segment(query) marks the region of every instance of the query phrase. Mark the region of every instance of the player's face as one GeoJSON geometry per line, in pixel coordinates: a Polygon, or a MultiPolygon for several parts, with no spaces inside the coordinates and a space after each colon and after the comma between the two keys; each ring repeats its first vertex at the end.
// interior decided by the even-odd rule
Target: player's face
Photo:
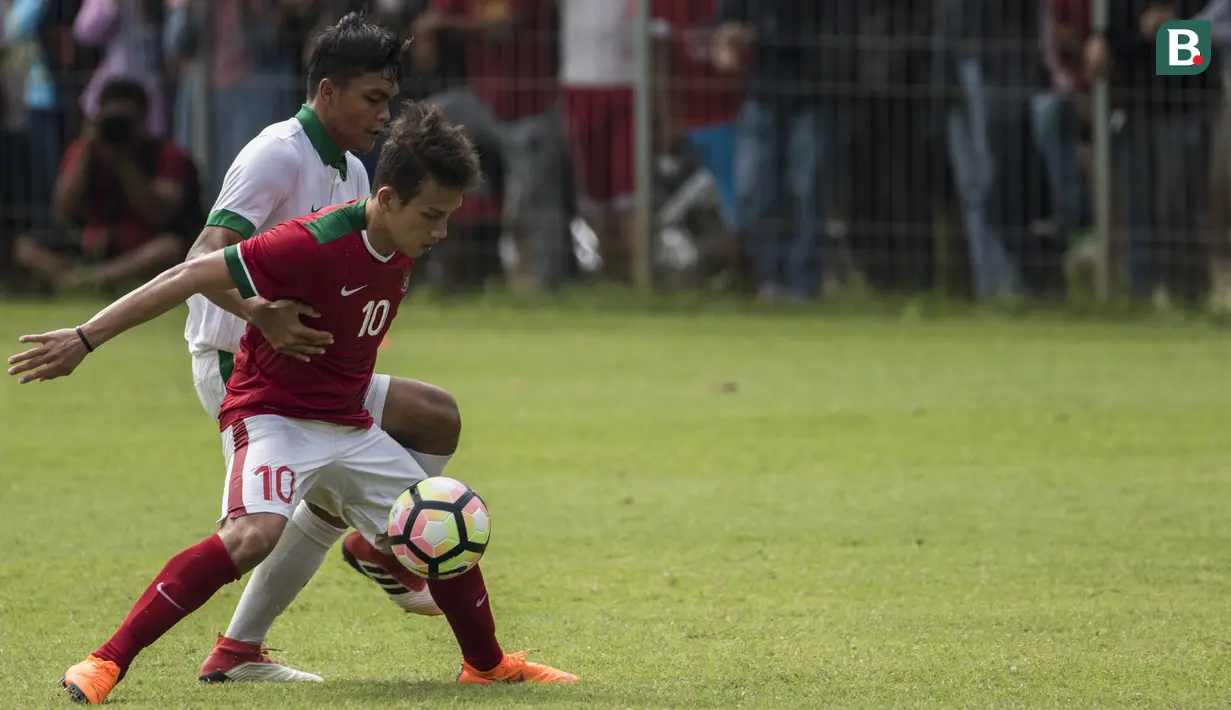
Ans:
{"type": "Polygon", "coordinates": [[[463,191],[442,186],[430,178],[414,198],[403,204],[393,191],[386,187],[381,190],[389,192],[388,196],[380,195],[387,225],[398,250],[414,259],[421,256],[447,236],[448,218],[462,205],[463,191]]]}
{"type": "Polygon", "coordinates": [[[330,108],[330,121],[337,137],[341,139],[340,149],[369,152],[390,119],[390,104],[398,89],[387,74],[369,73],[358,76],[340,87],[335,87],[330,108]]]}

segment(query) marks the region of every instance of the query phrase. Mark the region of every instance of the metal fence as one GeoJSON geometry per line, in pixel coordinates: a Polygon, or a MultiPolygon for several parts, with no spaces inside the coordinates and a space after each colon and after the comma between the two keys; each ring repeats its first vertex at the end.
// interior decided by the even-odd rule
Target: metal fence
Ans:
{"type": "MultiPolygon", "coordinates": [[[[448,246],[432,254],[423,277],[447,292],[474,288],[495,278],[520,289],[553,289],[577,280],[618,280],[649,288],[737,289],[766,300],[826,298],[853,289],[889,293],[935,292],[980,298],[1125,294],[1165,306],[1182,300],[1231,307],[1231,282],[1224,263],[1231,216],[1219,48],[1229,2],[1138,3],[1103,0],[506,0],[393,0],[363,4],[334,0],[8,0],[4,52],[3,284],[31,281],[29,243],[47,244],[71,262],[79,253],[80,217],[54,205],[64,154],[96,106],[100,76],[135,75],[151,94],[151,128],[185,146],[199,172],[201,213],[207,212],[231,158],[262,126],[292,115],[303,99],[303,60],[313,31],[356,5],[370,4],[369,17],[415,38],[402,89],[406,99],[431,101],[471,130],[483,152],[487,183],[454,220],[448,246]],[[1156,32],[1167,21],[1201,18],[1202,74],[1158,76],[1156,32]],[[89,23],[105,4],[113,14],[97,28],[89,23]],[[423,19],[435,12],[453,13],[454,23],[423,19]],[[41,7],[37,22],[21,14],[41,7]]],[[[94,260],[114,257],[113,241],[85,249],[94,260]]]]}

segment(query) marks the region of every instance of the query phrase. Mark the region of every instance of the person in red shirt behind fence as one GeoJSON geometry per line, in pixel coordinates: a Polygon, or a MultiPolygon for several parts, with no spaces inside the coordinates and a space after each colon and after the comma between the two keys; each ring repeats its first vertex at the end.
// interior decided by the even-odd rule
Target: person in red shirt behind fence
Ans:
{"type": "Polygon", "coordinates": [[[557,28],[554,0],[432,0],[431,8],[414,23],[416,69],[431,72],[438,65],[438,33],[451,31],[465,40],[467,85],[434,95],[426,101],[437,106],[449,121],[462,125],[480,145],[500,146],[504,167],[504,228],[517,228],[525,238],[518,245],[529,247],[530,255],[522,254],[538,289],[552,292],[562,284],[570,242],[564,204],[565,146],[560,112],[556,54],[557,28]]]}
{"type": "Polygon", "coordinates": [[[39,238],[24,235],[15,242],[14,263],[54,290],[69,290],[82,287],[109,290],[127,281],[145,279],[182,260],[189,244],[188,236],[200,228],[199,183],[192,161],[173,141],[151,136],[144,127],[149,109],[149,98],[140,83],[121,77],[106,84],[100,92],[98,112],[64,153],[52,200],[54,217],[62,226],[79,228],[79,240],[65,240],[65,230],[53,231],[39,238]]]}

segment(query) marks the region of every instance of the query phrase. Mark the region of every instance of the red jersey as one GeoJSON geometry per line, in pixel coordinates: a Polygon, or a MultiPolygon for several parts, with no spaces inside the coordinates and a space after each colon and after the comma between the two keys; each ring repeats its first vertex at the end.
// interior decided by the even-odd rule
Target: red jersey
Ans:
{"type": "Polygon", "coordinates": [[[371,428],[373,421],[364,406],[365,394],[374,371],[379,346],[406,293],[414,260],[400,252],[386,257],[373,250],[366,236],[365,198],[279,224],[271,230],[225,249],[226,264],[242,297],[259,296],[267,300],[295,299],[313,306],[322,316],[318,319],[304,319],[308,326],[331,333],[335,342],[308,363],[277,353],[253,325],[246,327],[219,415],[221,429],[246,416],[273,414],[363,428],[371,428]]]}

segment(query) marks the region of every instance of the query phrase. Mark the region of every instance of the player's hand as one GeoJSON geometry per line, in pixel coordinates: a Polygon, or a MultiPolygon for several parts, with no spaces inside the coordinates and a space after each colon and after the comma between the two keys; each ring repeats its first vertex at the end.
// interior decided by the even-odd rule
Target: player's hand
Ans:
{"type": "Polygon", "coordinates": [[[12,376],[20,375],[19,384],[53,379],[71,374],[88,353],[75,329],[68,328],[37,335],[26,335],[19,338],[20,343],[37,343],[37,346],[8,358],[8,374],[12,376]]]}
{"type": "Polygon", "coordinates": [[[323,354],[325,346],[333,344],[333,336],[329,333],[310,328],[302,323],[301,316],[319,318],[321,314],[307,304],[293,300],[286,299],[273,302],[261,301],[254,306],[249,321],[258,328],[269,343],[276,351],[307,363],[312,356],[323,354]]]}

